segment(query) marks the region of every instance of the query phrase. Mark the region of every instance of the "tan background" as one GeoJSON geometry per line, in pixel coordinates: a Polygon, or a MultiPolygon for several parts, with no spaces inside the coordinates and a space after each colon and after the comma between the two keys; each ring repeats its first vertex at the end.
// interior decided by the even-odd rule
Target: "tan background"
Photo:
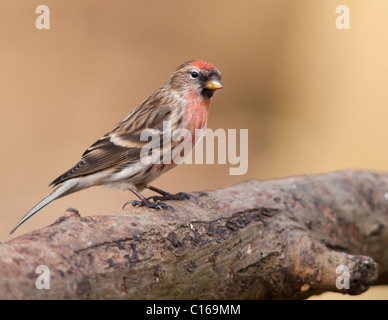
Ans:
{"type": "MultiPolygon", "coordinates": [[[[173,192],[218,188],[252,178],[267,179],[299,174],[318,173],[347,168],[359,168],[388,170],[388,110],[387,106],[388,64],[388,2],[384,0],[328,0],[182,1],[114,1],[92,0],[62,1],[2,0],[0,18],[0,117],[2,133],[1,141],[0,194],[1,205],[0,226],[0,241],[9,240],[8,232],[29,209],[49,192],[48,184],[78,161],[84,149],[109,130],[133,108],[161,85],[176,66],[189,59],[203,59],[214,63],[222,72],[225,89],[215,94],[208,126],[213,129],[249,128],[249,172],[243,176],[229,176],[227,165],[184,165],[175,169],[158,180],[156,185],[173,192]],[[48,5],[51,11],[51,30],[38,31],[35,27],[35,8],[42,3],[48,5]],[[335,28],[336,7],[341,4],[349,4],[351,29],[339,31],[335,28]]],[[[102,214],[117,211],[133,195],[99,187],[83,191],[55,201],[26,223],[16,232],[16,236],[54,222],[69,207],[76,207],[82,215],[102,214]]],[[[378,288],[361,297],[388,298],[388,289],[378,288]]]]}

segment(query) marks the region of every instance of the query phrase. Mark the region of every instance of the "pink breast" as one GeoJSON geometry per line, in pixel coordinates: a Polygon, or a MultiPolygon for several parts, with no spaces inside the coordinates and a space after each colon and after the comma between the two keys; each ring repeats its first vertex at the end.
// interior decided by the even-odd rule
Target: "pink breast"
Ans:
{"type": "Polygon", "coordinates": [[[187,106],[184,112],[183,117],[183,127],[191,132],[193,145],[195,144],[195,129],[202,129],[206,128],[209,114],[210,100],[206,101],[201,101],[201,103],[195,102],[195,101],[187,106]]]}

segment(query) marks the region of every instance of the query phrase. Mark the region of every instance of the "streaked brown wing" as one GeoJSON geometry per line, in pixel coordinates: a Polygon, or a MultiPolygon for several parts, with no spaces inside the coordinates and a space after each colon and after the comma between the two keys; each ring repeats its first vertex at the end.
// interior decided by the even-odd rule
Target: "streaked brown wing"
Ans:
{"type": "Polygon", "coordinates": [[[50,185],[57,185],[69,179],[73,178],[87,175],[101,171],[114,166],[129,162],[131,158],[138,159],[140,151],[138,148],[133,148],[131,149],[114,145],[114,144],[108,141],[105,146],[101,146],[97,149],[91,152],[86,156],[81,159],[75,166],[52,182],[50,185]]]}
{"type": "Polygon", "coordinates": [[[111,168],[111,167],[138,161],[140,157],[141,148],[149,141],[140,141],[140,135],[143,130],[148,128],[158,130],[161,137],[163,135],[162,128],[163,121],[169,120],[172,112],[170,106],[162,106],[150,109],[141,106],[137,108],[125,119],[116,126],[113,130],[97,141],[86,150],[81,159],[74,167],[53,181],[50,185],[55,186],[67,180],[77,177],[84,176],[111,168]],[[149,112],[144,114],[144,109],[149,112]]]}
{"type": "Polygon", "coordinates": [[[158,131],[162,136],[163,132],[163,121],[172,120],[173,122],[176,117],[172,116],[173,112],[172,107],[168,105],[163,105],[153,109],[152,105],[142,105],[136,109],[114,129],[108,134],[114,142],[115,144],[126,147],[134,147],[134,146],[142,148],[148,141],[141,141],[140,136],[143,131],[147,129],[153,129],[158,131]]]}

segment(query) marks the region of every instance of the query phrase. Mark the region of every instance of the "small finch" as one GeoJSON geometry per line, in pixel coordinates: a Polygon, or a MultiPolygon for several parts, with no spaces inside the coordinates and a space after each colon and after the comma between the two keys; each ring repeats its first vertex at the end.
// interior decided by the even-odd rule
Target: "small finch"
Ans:
{"type": "Polygon", "coordinates": [[[192,60],[182,64],[172,73],[165,84],[152,94],[113,129],[89,147],[83,154],[81,159],[75,166],[53,181],[50,186],[56,187],[49,195],[32,208],[12,230],[11,234],[23,223],[37,212],[54,200],[77,191],[93,186],[102,185],[131,191],[140,199],[135,201],[128,201],[134,206],[146,206],[150,208],[165,209],[172,207],[159,201],[166,200],[179,200],[188,199],[189,195],[182,192],[175,194],[171,194],[150,185],[151,182],[165,172],[176,166],[176,162],[162,162],[168,153],[172,154],[179,145],[179,141],[172,141],[169,148],[165,148],[163,144],[167,139],[171,139],[172,135],[166,135],[164,123],[168,121],[173,132],[183,129],[191,135],[191,150],[202,136],[198,138],[195,134],[197,129],[206,129],[211,99],[215,91],[224,87],[220,81],[221,75],[217,68],[208,62],[197,60],[192,60]],[[160,147],[159,163],[141,158],[142,150],[149,142],[141,138],[141,133],[148,129],[152,130],[161,138],[160,147]],[[140,193],[145,187],[162,195],[146,198],[140,193]]]}

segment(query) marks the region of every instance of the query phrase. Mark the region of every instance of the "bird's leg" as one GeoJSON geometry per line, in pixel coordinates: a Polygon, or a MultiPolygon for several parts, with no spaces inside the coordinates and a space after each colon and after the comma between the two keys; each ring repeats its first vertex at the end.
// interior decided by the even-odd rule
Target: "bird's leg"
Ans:
{"type": "Polygon", "coordinates": [[[173,207],[164,203],[158,202],[159,203],[153,202],[152,202],[146,198],[133,188],[129,188],[129,190],[133,192],[140,200],[141,201],[135,200],[126,202],[123,206],[123,210],[127,204],[131,203],[133,207],[134,206],[146,206],[149,208],[153,208],[161,210],[170,208],[173,209],[173,207]]]}
{"type": "Polygon", "coordinates": [[[191,197],[195,199],[196,199],[193,195],[182,192],[180,192],[176,194],[172,194],[155,187],[151,186],[148,186],[147,188],[162,195],[163,196],[152,196],[147,199],[151,199],[155,201],[175,200],[187,200],[191,197]]]}

